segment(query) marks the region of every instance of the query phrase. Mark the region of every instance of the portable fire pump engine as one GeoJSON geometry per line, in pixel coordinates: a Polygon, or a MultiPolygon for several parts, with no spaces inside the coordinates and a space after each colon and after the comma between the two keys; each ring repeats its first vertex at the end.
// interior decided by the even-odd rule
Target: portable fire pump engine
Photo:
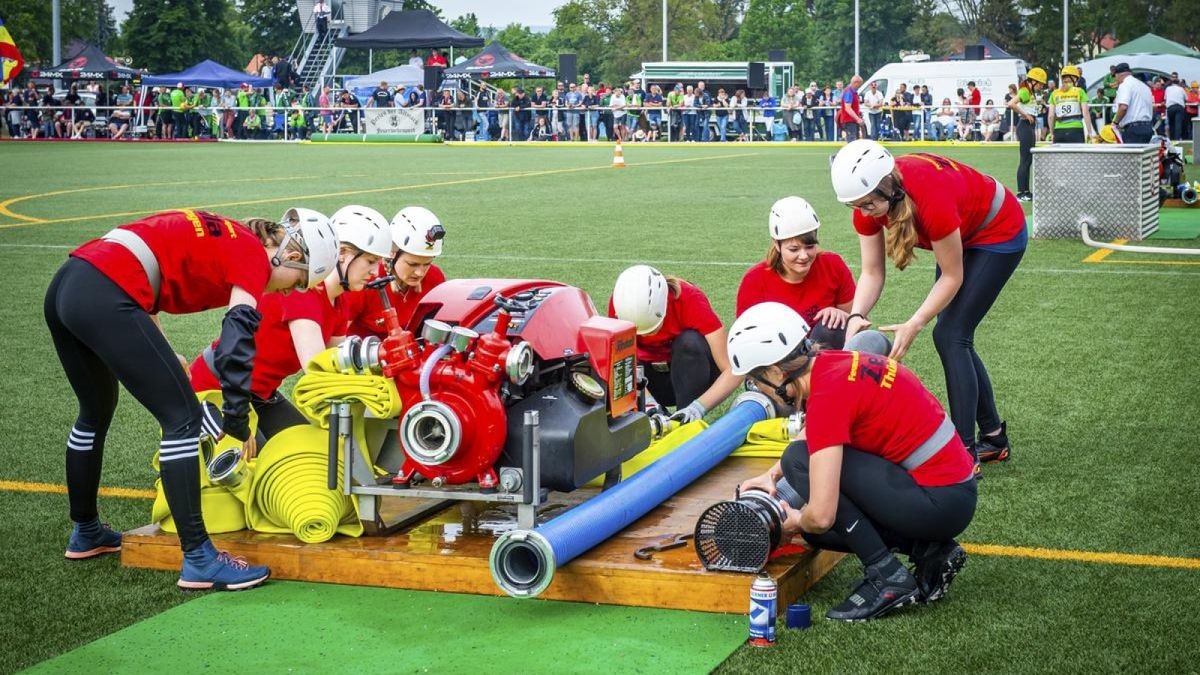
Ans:
{"type": "MultiPolygon", "coordinates": [[[[548,490],[570,492],[603,475],[609,484],[618,480],[621,463],[647,448],[652,438],[652,420],[640,410],[634,325],[627,322],[598,315],[590,298],[582,290],[553,281],[533,280],[466,279],[448,281],[431,290],[420,303],[409,326],[420,329],[419,336],[399,324],[393,310],[387,310],[388,337],[346,341],[338,351],[338,364],[346,372],[371,370],[394,380],[403,402],[402,415],[383,433],[367,433],[374,465],[390,474],[381,479],[354,462],[363,463],[358,453],[346,447],[343,491],[360,497],[360,517],[377,517],[377,504],[367,504],[362,497],[408,496],[517,503],[519,520],[528,525],[548,490]]],[[[337,477],[334,432],[353,445],[345,423],[331,426],[331,489],[337,477]]]]}

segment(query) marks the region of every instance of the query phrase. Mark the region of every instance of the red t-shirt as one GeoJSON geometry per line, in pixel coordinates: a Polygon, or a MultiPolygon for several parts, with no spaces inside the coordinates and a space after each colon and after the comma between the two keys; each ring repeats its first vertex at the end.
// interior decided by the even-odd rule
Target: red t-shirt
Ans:
{"type": "MultiPolygon", "coordinates": [[[[332,337],[345,335],[346,321],[340,302],[330,303],[323,283],[311,290],[286,294],[274,293],[265,295],[258,308],[263,317],[255,337],[255,354],[252,374],[251,389],[253,394],[263,399],[269,398],[288,377],[302,369],[290,330],[290,322],[305,319],[313,321],[320,327],[323,343],[327,344],[332,337]]],[[[198,392],[221,388],[219,382],[201,356],[192,361],[190,372],[193,390],[198,392]]],[[[218,340],[211,344],[215,350],[218,340]]]]}
{"type": "Polygon", "coordinates": [[[970,92],[970,97],[969,101],[973,111],[975,114],[979,114],[982,100],[982,92],[977,88],[970,92]]]}
{"type": "MultiPolygon", "coordinates": [[[[1013,194],[1006,187],[1002,208],[986,227],[980,228],[990,209],[995,187],[992,178],[962,163],[929,153],[913,153],[896,158],[896,165],[903,179],[904,189],[916,205],[916,226],[919,248],[931,250],[931,242],[942,239],[957,229],[961,233],[963,249],[1008,242],[1020,234],[1026,225],[1024,212],[1013,194]]],[[[855,209],[853,215],[854,227],[858,233],[867,236],[876,234],[887,225],[887,216],[870,217],[855,209]]]]}
{"type": "MultiPolygon", "coordinates": [[[[721,328],[722,324],[704,293],[697,287],[685,281],[680,281],[680,293],[677,298],[673,292],[668,292],[667,299],[666,315],[658,331],[652,334],[636,336],[638,361],[645,363],[669,362],[671,358],[671,347],[675,338],[687,329],[694,329],[702,335],[707,335],[721,328]]],[[[615,318],[616,314],[611,297],[608,308],[608,315],[615,318]]]]}
{"type": "MultiPolygon", "coordinates": [[[[947,415],[940,403],[910,370],[891,359],[867,353],[836,351],[825,351],[815,356],[810,383],[810,392],[806,407],[806,436],[810,455],[836,445],[846,445],[898,464],[934,434],[947,415]]],[[[973,473],[973,459],[956,433],[944,447],[910,474],[918,485],[930,487],[958,484],[973,473]]]]}
{"type": "MultiPolygon", "coordinates": [[[[343,294],[346,317],[349,324],[348,335],[363,337],[373,336],[384,337],[388,334],[384,321],[384,307],[378,291],[373,289],[364,290],[343,294]]],[[[402,293],[396,292],[390,284],[386,288],[389,301],[396,310],[400,325],[407,328],[412,328],[409,324],[420,301],[428,292],[446,280],[444,273],[435,265],[431,265],[423,280],[420,288],[408,288],[402,293]]],[[[386,267],[386,263],[380,263],[378,276],[384,276],[392,273],[386,267]]]]}
{"type": "Polygon", "coordinates": [[[1165,88],[1151,88],[1152,98],[1154,111],[1158,113],[1164,113],[1166,108],[1165,101],[1165,88]]]}
{"type": "Polygon", "coordinates": [[[798,312],[811,327],[816,323],[816,314],[824,308],[852,302],[855,291],[855,281],[844,260],[836,253],[822,251],[812,264],[804,279],[797,283],[791,283],[775,272],[763,261],[750,268],[744,276],[739,287],[736,302],[736,315],[740,316],[748,308],[756,304],[771,301],[785,304],[798,312]]]}
{"type": "Polygon", "coordinates": [[[228,305],[233,288],[239,287],[259,300],[270,278],[271,264],[258,237],[241,223],[202,211],[182,210],[156,214],[120,227],[138,234],[157,259],[161,275],[161,284],[157,305],[143,266],[130,250],[115,242],[95,238],[75,249],[70,255],[87,261],[111,279],[146,311],[187,314],[228,305]]]}

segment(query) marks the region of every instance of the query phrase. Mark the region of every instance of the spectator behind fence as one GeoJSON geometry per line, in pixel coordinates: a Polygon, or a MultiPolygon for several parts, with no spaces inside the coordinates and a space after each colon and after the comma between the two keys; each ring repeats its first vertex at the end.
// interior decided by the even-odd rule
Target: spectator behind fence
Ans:
{"type": "Polygon", "coordinates": [[[738,89],[730,103],[731,115],[739,141],[745,141],[749,140],[749,127],[747,114],[749,106],[749,101],[746,96],[744,89],[738,89]]]}
{"type": "Polygon", "coordinates": [[[565,119],[565,124],[571,141],[580,141],[580,113],[583,103],[583,96],[580,92],[576,83],[572,82],[569,86],[567,93],[563,96],[563,102],[566,108],[565,119]]]}
{"type": "Polygon", "coordinates": [[[982,141],[986,143],[992,141],[999,130],[1000,122],[1000,113],[996,108],[992,99],[988,99],[985,106],[983,107],[979,118],[982,141]]]}
{"type": "MultiPolygon", "coordinates": [[[[862,113],[858,90],[862,83],[862,77],[856,74],[852,78],[849,86],[843,90],[838,111],[838,127],[843,135],[846,142],[851,142],[867,134],[867,129],[862,113]]],[[[868,115],[873,115],[871,125],[871,133],[877,133],[879,123],[882,118],[882,95],[878,92],[876,83],[872,82],[867,92],[868,96],[875,95],[871,100],[876,101],[879,111],[877,115],[868,111],[868,115]]]]}
{"type": "Polygon", "coordinates": [[[510,106],[512,110],[512,118],[513,140],[528,140],[531,132],[531,102],[521,86],[514,87],[510,106]]]}
{"type": "Polygon", "coordinates": [[[937,112],[932,123],[932,128],[933,132],[932,137],[933,140],[952,140],[955,136],[957,128],[957,119],[951,99],[947,97],[943,99],[942,106],[937,112]]]}
{"type": "Polygon", "coordinates": [[[471,104],[467,97],[466,91],[462,89],[458,89],[455,95],[453,117],[453,125],[454,137],[460,140],[465,140],[467,131],[471,129],[472,125],[472,118],[470,110],[471,104]]]}
{"type": "Polygon", "coordinates": [[[1168,135],[1171,140],[1183,140],[1185,136],[1185,129],[1188,123],[1185,111],[1187,100],[1187,91],[1177,79],[1173,79],[1165,88],[1164,97],[1166,109],[1168,135]]]}
{"type": "Polygon", "coordinates": [[[800,106],[802,110],[802,120],[801,137],[806,141],[813,141],[820,137],[825,140],[823,117],[824,111],[820,109],[821,99],[815,88],[811,86],[800,94],[800,106]]]}
{"type": "Polygon", "coordinates": [[[221,118],[221,129],[225,138],[233,138],[234,121],[237,104],[237,100],[235,92],[229,89],[225,89],[222,93],[220,102],[221,118]]]}
{"type": "Polygon", "coordinates": [[[729,117],[729,99],[726,90],[718,87],[717,96],[713,103],[713,107],[716,123],[719,141],[722,142],[727,142],[727,132],[729,117]]]}
{"type": "Polygon", "coordinates": [[[600,100],[594,89],[588,84],[582,85],[583,93],[583,105],[585,109],[585,126],[587,134],[587,141],[594,142],[598,139],[599,109],[600,100]]]}
{"type": "Polygon", "coordinates": [[[366,108],[387,108],[394,107],[394,99],[386,81],[381,81],[374,91],[372,91],[368,99],[366,108]]]}
{"type": "Polygon", "coordinates": [[[684,94],[684,89],[682,83],[676,83],[666,97],[666,103],[668,110],[668,136],[669,140],[683,140],[683,130],[682,113],[684,94]]]}
{"type": "Polygon", "coordinates": [[[800,139],[803,125],[802,101],[797,88],[793,86],[788,88],[781,102],[783,120],[788,131],[789,141],[796,141],[800,139]]]}
{"type": "MultiPolygon", "coordinates": [[[[862,97],[862,103],[867,110],[867,118],[869,122],[869,133],[871,138],[877,140],[881,123],[883,116],[883,108],[885,99],[882,91],[880,91],[876,82],[872,81],[869,85],[867,90],[862,97]]],[[[855,89],[852,82],[850,89],[855,89]]],[[[847,137],[848,141],[855,139],[847,137]]]]}
{"type": "Polygon", "coordinates": [[[648,136],[648,140],[653,141],[658,141],[662,123],[662,109],[665,102],[660,85],[655,84],[650,87],[649,93],[646,98],[645,103],[647,108],[648,136]]]}
{"type": "Polygon", "coordinates": [[[455,112],[453,111],[454,103],[453,93],[448,89],[443,89],[440,93],[440,97],[436,107],[435,118],[436,124],[438,129],[446,140],[454,140],[454,126],[455,112]]]}
{"type": "Polygon", "coordinates": [[[683,140],[693,143],[696,139],[696,121],[697,117],[695,95],[695,91],[693,85],[687,85],[684,90],[682,105],[683,129],[683,140]]]}
{"type": "Polygon", "coordinates": [[[547,117],[537,116],[532,130],[530,136],[527,140],[534,141],[549,141],[553,139],[553,131],[549,124],[547,117]]]}
{"type": "Polygon", "coordinates": [[[769,91],[764,91],[758,102],[759,107],[762,108],[762,115],[765,127],[766,135],[766,140],[772,140],[774,135],[774,131],[773,127],[776,121],[776,110],[778,106],[778,102],[776,98],[769,93],[769,91]]]}
{"type": "Polygon", "coordinates": [[[494,104],[497,114],[497,121],[499,128],[499,139],[502,141],[511,141],[510,132],[510,116],[509,112],[510,100],[509,94],[502,89],[497,89],[495,97],[494,104]]]}
{"type": "Polygon", "coordinates": [[[710,134],[709,121],[712,102],[711,96],[706,87],[705,82],[701,81],[697,83],[694,93],[696,107],[698,108],[696,121],[697,127],[697,141],[706,142],[710,141],[710,134]]]}
{"type": "Polygon", "coordinates": [[[122,85],[119,92],[114,99],[115,108],[109,115],[108,129],[110,138],[114,140],[121,140],[128,131],[133,114],[132,110],[133,98],[128,85],[122,85]]]}

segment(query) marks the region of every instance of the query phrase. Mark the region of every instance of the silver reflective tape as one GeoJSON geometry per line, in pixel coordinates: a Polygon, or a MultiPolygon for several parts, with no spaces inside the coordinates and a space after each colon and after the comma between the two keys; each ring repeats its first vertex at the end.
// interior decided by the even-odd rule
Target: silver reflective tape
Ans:
{"type": "Polygon", "coordinates": [[[152,250],[140,236],[130,230],[119,228],[115,228],[104,235],[102,239],[120,244],[132,253],[142,266],[145,272],[154,297],[155,304],[157,304],[160,292],[162,279],[159,264],[152,250]]]}
{"type": "Polygon", "coordinates": [[[929,438],[920,445],[908,456],[900,462],[901,467],[910,472],[921,466],[952,440],[956,431],[948,416],[944,416],[942,422],[929,438]]]}

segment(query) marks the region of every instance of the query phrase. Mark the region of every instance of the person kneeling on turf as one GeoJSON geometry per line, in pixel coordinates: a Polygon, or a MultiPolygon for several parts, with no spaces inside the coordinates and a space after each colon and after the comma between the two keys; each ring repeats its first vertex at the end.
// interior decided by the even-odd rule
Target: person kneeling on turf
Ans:
{"type": "Polygon", "coordinates": [[[826,613],[829,619],[848,621],[869,620],[916,601],[932,602],[942,597],[967,558],[954,538],[967,528],[975,512],[977,491],[972,458],[940,404],[911,371],[886,356],[850,351],[823,351],[814,355],[807,324],[791,309],[778,303],[762,303],[747,310],[731,327],[728,348],[733,374],[751,378],[778,405],[806,410],[805,439],[790,443],[780,461],[765,473],[742,483],[741,490],[758,489],[774,495],[776,483],[784,477],[806,502],[797,509],[781,501],[786,514],[784,531],[801,535],[813,547],[855,553],[865,568],[864,577],[847,599],[826,613]],[[892,551],[905,553],[916,565],[910,573],[892,551]]]}
{"type": "Polygon", "coordinates": [[[635,265],[623,271],[616,282],[607,315],[634,323],[637,331],[637,355],[639,363],[646,364],[645,372],[649,393],[658,405],[677,407],[672,417],[685,424],[702,419],[706,412],[721,404],[743,380],[731,374],[726,349],[726,332],[704,292],[688,282],[668,276],[647,265],[635,265]]]}

